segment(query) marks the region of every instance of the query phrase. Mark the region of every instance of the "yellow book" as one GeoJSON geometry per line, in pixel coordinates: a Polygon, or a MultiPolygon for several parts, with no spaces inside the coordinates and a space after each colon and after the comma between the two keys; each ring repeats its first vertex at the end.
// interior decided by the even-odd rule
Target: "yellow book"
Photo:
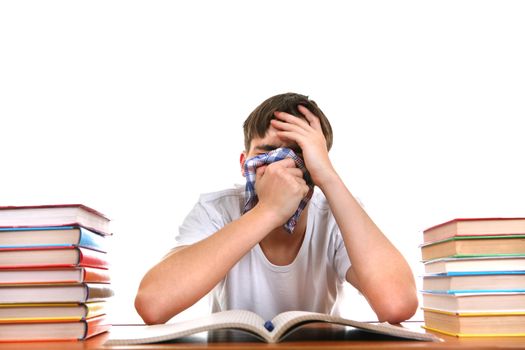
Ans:
{"type": "Polygon", "coordinates": [[[423,308],[425,325],[422,328],[444,334],[460,337],[488,337],[495,336],[499,337],[508,336],[525,336],[525,311],[507,312],[479,312],[457,313],[439,310],[423,308]]]}
{"type": "Polygon", "coordinates": [[[106,314],[106,302],[102,301],[101,302],[79,303],[53,303],[31,304],[0,304],[0,323],[36,323],[53,321],[56,322],[65,322],[85,320],[101,315],[106,314]]]}

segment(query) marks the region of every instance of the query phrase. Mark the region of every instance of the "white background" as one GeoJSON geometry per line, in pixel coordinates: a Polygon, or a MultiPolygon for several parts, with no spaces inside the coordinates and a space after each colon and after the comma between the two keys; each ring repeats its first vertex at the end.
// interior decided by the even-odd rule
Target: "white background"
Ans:
{"type": "MultiPolygon", "coordinates": [[[[243,182],[237,160],[243,148],[242,122],[262,100],[279,93],[293,91],[309,95],[325,111],[334,129],[332,160],[351,191],[364,202],[365,209],[408,259],[416,275],[421,274],[419,247],[422,229],[456,217],[499,216],[524,216],[525,179],[523,119],[525,115],[525,4],[520,1],[220,1],[5,1],[0,3],[0,205],[83,203],[104,213],[112,219],[113,285],[118,297],[113,299],[117,321],[140,321],[133,308],[133,298],[142,275],[171,247],[179,225],[200,194],[243,182]]],[[[345,315],[358,319],[374,318],[360,296],[350,291],[345,315]]],[[[208,311],[202,302],[180,318],[208,311]]]]}

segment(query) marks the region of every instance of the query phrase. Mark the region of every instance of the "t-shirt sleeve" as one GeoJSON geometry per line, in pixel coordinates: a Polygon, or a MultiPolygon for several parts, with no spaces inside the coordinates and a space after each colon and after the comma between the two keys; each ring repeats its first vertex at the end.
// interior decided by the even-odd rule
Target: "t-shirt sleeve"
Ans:
{"type": "Polygon", "coordinates": [[[332,236],[333,258],[333,266],[336,271],[338,276],[341,281],[346,281],[346,274],[351,265],[351,263],[339,228],[332,215],[330,222],[330,232],[332,236]]]}
{"type": "Polygon", "coordinates": [[[220,226],[213,217],[213,215],[208,212],[201,202],[198,202],[188,214],[179,228],[179,231],[175,238],[175,248],[182,246],[190,245],[208,237],[220,229],[220,226]]]}

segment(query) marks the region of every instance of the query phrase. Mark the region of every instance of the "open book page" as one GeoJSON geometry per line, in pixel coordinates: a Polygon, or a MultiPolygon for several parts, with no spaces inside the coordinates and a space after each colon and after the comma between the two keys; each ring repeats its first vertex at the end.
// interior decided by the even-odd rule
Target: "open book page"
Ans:
{"type": "Polygon", "coordinates": [[[221,329],[238,329],[247,331],[258,336],[267,342],[274,343],[281,341],[283,336],[300,325],[313,322],[325,322],[350,326],[361,330],[408,339],[431,341],[437,341],[441,340],[434,335],[407,329],[386,323],[374,324],[350,320],[325,314],[299,311],[293,311],[281,313],[271,320],[274,330],[268,331],[265,327],[265,320],[253,312],[245,310],[230,310],[212,314],[202,318],[174,323],[149,326],[123,326],[113,325],[106,345],[125,345],[153,343],[167,341],[206,331],[221,329]]]}
{"type": "Polygon", "coordinates": [[[112,326],[108,340],[105,345],[118,345],[141,344],[160,342],[172,340],[178,338],[187,336],[206,331],[218,329],[241,329],[251,332],[268,341],[267,331],[264,327],[264,320],[259,316],[252,312],[244,310],[228,310],[193,320],[182,321],[177,323],[163,324],[148,326],[123,326],[116,325],[112,326]]]}
{"type": "Polygon", "coordinates": [[[385,322],[376,324],[356,321],[326,314],[300,311],[284,312],[276,316],[272,321],[275,328],[274,333],[271,334],[271,342],[279,341],[286,333],[301,324],[316,322],[325,322],[350,326],[359,329],[376,333],[409,339],[429,341],[440,341],[440,338],[430,334],[407,329],[399,326],[395,326],[385,322]]]}

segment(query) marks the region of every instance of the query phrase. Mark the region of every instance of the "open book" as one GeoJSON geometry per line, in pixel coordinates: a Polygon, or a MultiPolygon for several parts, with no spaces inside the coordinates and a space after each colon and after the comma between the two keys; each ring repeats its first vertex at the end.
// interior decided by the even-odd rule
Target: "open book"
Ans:
{"type": "Polygon", "coordinates": [[[303,324],[315,322],[324,322],[350,326],[361,330],[407,339],[430,341],[441,341],[441,339],[431,334],[407,329],[387,323],[372,324],[319,313],[299,311],[290,311],[281,313],[270,321],[266,321],[253,312],[244,310],[229,310],[211,314],[203,318],[175,323],[146,326],[123,326],[116,325],[112,326],[108,340],[104,345],[120,345],[143,344],[168,341],[206,331],[221,329],[238,329],[246,331],[258,336],[268,343],[275,343],[281,341],[286,334],[303,324]]]}

